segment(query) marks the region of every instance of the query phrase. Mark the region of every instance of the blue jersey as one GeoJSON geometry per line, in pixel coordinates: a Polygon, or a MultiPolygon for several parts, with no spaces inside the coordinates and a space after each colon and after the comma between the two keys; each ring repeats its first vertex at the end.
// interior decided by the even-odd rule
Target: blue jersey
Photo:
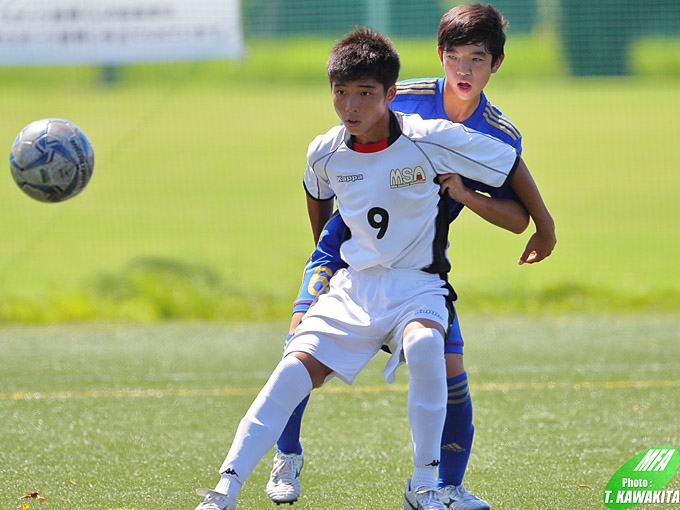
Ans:
{"type": "MultiPolygon", "coordinates": [[[[432,119],[436,118],[449,120],[444,109],[443,100],[443,88],[445,80],[441,78],[414,79],[402,81],[397,84],[397,94],[390,107],[397,111],[405,113],[416,113],[425,119],[432,119]]],[[[474,113],[466,120],[462,124],[471,129],[493,136],[511,146],[521,153],[521,135],[515,126],[496,107],[491,104],[482,91],[480,103],[474,113]]]]}
{"type": "MultiPolygon", "coordinates": [[[[390,107],[397,111],[405,113],[415,113],[426,119],[443,119],[450,120],[444,111],[443,96],[443,90],[445,78],[436,78],[414,79],[399,82],[397,86],[397,94],[390,107]]],[[[520,155],[522,151],[521,142],[521,135],[515,127],[497,108],[493,106],[482,91],[479,105],[470,117],[462,123],[467,127],[492,136],[515,148],[520,155]]],[[[463,178],[464,184],[470,189],[488,194],[495,198],[509,198],[517,200],[516,194],[508,187],[494,188],[478,182],[463,178]]],[[[457,218],[464,206],[456,201],[450,200],[449,220],[452,221],[457,218]]]]}
{"type": "MultiPolygon", "coordinates": [[[[324,228],[317,246],[305,265],[302,283],[293,308],[293,312],[303,312],[307,310],[316,296],[323,288],[332,275],[339,269],[348,266],[340,257],[340,246],[345,236],[346,227],[341,217],[336,211],[324,228]]],[[[393,110],[405,113],[415,113],[426,119],[448,119],[443,107],[443,92],[444,78],[435,78],[417,79],[402,81],[397,84],[397,95],[390,105],[393,110]]],[[[511,122],[496,108],[488,100],[482,92],[480,103],[474,113],[462,124],[472,129],[492,136],[510,145],[521,154],[521,135],[511,122]]],[[[486,193],[495,198],[511,198],[517,200],[516,194],[507,186],[495,188],[463,177],[464,184],[470,189],[486,193]]],[[[453,222],[464,206],[450,199],[449,220],[453,222]]]]}

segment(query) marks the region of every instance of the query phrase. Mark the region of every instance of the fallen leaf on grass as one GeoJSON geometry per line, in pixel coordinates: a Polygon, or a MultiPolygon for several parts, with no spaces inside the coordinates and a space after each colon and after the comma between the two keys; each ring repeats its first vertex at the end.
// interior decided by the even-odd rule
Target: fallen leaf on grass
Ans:
{"type": "MultiPolygon", "coordinates": [[[[37,492],[32,492],[25,495],[19,498],[20,499],[37,499],[41,505],[45,500],[45,498],[39,495],[40,494],[36,491],[37,492]]],[[[26,510],[30,509],[30,505],[26,503],[24,503],[15,508],[17,508],[21,510],[26,510]]]]}

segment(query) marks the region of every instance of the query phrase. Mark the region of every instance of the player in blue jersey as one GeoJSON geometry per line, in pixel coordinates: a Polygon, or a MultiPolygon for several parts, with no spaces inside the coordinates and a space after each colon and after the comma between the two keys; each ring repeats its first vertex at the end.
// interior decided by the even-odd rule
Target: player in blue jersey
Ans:
{"type": "MultiPolygon", "coordinates": [[[[446,76],[439,78],[415,79],[399,82],[396,96],[389,107],[396,111],[418,114],[424,118],[441,118],[451,120],[500,139],[522,153],[522,139],[518,130],[487,98],[483,90],[490,78],[500,67],[504,58],[505,28],[507,23],[500,12],[491,5],[468,4],[455,7],[443,15],[439,26],[437,52],[446,76]]],[[[515,174],[512,187],[494,188],[463,178],[455,177],[449,216],[452,222],[466,206],[490,222],[516,233],[522,233],[529,222],[524,205],[530,212],[536,228],[519,260],[519,264],[538,262],[550,254],[555,244],[554,223],[543,203],[530,174],[515,174]]],[[[469,396],[467,375],[463,363],[463,342],[456,316],[446,343],[447,382],[450,395],[443,438],[438,482],[442,499],[450,509],[484,510],[489,508],[488,503],[470,494],[462,484],[473,441],[472,404],[469,396]]],[[[345,224],[337,212],[326,225],[313,225],[317,246],[307,263],[298,296],[295,302],[289,335],[293,332],[307,309],[335,272],[346,265],[339,256],[339,248],[345,234],[345,224]]],[[[279,503],[296,501],[300,490],[299,474],[303,464],[302,449],[299,440],[301,419],[308,400],[306,398],[296,409],[278,442],[272,475],[266,491],[272,501],[279,503]]]]}

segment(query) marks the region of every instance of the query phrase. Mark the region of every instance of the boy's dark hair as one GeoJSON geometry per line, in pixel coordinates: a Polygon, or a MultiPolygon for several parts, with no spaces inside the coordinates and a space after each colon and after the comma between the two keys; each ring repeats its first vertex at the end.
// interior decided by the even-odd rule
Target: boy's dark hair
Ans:
{"type": "Polygon", "coordinates": [[[389,38],[376,31],[366,27],[357,27],[354,31],[347,35],[332,48],[327,61],[327,76],[331,83],[338,82],[342,83],[364,79],[374,79],[383,85],[386,90],[395,84],[398,78],[400,67],[399,54],[389,38]]]}
{"type": "Polygon", "coordinates": [[[472,44],[483,44],[492,57],[492,65],[496,63],[499,58],[504,55],[504,46],[506,38],[504,31],[509,24],[498,9],[491,5],[471,4],[465,4],[452,8],[442,16],[438,31],[438,46],[441,51],[447,51],[456,46],[462,46],[472,44]]]}

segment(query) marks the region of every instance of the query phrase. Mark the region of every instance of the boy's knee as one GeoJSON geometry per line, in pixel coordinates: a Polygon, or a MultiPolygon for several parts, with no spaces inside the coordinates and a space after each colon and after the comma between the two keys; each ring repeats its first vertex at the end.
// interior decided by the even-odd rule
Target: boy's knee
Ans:
{"type": "Polygon", "coordinates": [[[465,372],[463,360],[463,355],[456,353],[446,353],[445,355],[446,367],[447,379],[453,378],[458,376],[465,372]]]}
{"type": "Polygon", "coordinates": [[[403,340],[403,347],[405,359],[410,371],[415,372],[426,373],[440,363],[443,368],[444,354],[444,339],[440,332],[435,329],[429,328],[416,328],[407,333],[403,340]]]}
{"type": "Polygon", "coordinates": [[[331,371],[327,366],[323,364],[310,354],[298,351],[294,351],[287,356],[292,356],[300,360],[307,370],[312,382],[313,388],[318,388],[322,386],[327,376],[330,375],[331,371]]]}

